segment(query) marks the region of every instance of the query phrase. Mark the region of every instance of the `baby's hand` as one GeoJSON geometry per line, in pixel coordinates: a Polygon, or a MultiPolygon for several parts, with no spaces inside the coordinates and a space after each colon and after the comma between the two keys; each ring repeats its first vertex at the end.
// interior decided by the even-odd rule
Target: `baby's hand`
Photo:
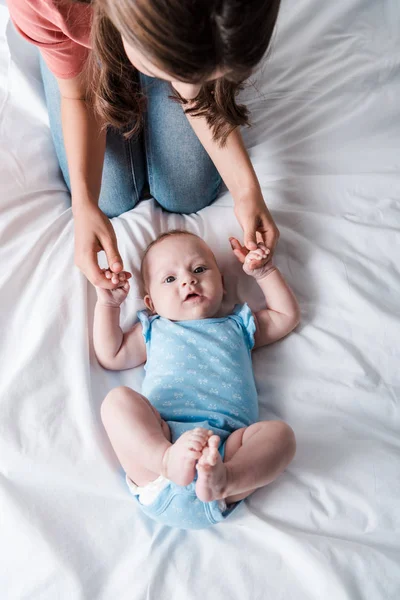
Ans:
{"type": "Polygon", "coordinates": [[[231,247],[235,255],[242,264],[244,272],[248,275],[252,276],[256,279],[259,279],[265,276],[267,272],[275,268],[270,259],[270,250],[262,243],[258,243],[256,250],[249,251],[246,247],[242,246],[238,240],[232,237],[230,240],[231,247]]]}
{"type": "Polygon", "coordinates": [[[113,307],[119,307],[126,298],[130,288],[128,280],[131,276],[130,273],[123,271],[118,274],[113,273],[107,269],[103,269],[106,278],[111,280],[113,284],[118,284],[118,287],[114,289],[107,289],[96,287],[98,302],[104,306],[113,307]]]}

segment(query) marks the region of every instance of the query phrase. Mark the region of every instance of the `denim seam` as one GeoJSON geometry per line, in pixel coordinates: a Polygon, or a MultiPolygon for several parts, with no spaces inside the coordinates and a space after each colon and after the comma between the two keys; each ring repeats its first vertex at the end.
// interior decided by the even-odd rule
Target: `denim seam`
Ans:
{"type": "Polygon", "coordinates": [[[133,154],[131,144],[131,139],[129,139],[126,143],[126,144],[128,148],[128,157],[130,166],[133,188],[136,194],[136,198],[134,198],[134,207],[139,201],[139,194],[135,172],[134,165],[133,154]]]}
{"type": "MultiPolygon", "coordinates": [[[[144,151],[145,159],[147,170],[147,179],[149,186],[149,190],[151,194],[154,182],[153,173],[153,169],[151,153],[151,145],[149,131],[149,122],[150,122],[148,110],[148,105],[146,108],[146,113],[144,118],[143,129],[144,151]]],[[[143,81],[140,77],[141,88],[143,92],[143,81]]]]}
{"type": "Polygon", "coordinates": [[[147,175],[150,193],[152,192],[154,185],[153,166],[152,162],[151,147],[150,137],[148,129],[149,127],[149,119],[147,114],[146,121],[144,127],[145,154],[147,170],[147,175]]]}

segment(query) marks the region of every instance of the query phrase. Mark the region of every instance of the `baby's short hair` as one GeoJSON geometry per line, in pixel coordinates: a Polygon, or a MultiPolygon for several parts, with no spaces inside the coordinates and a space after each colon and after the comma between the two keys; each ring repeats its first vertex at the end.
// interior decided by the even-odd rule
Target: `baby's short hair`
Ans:
{"type": "Polygon", "coordinates": [[[146,285],[145,276],[145,271],[144,267],[145,267],[146,258],[151,248],[158,244],[161,241],[166,238],[179,235],[190,235],[196,237],[201,238],[195,234],[189,231],[181,229],[173,229],[165,232],[161,234],[154,240],[148,245],[143,255],[141,263],[141,277],[144,284],[146,285]]]}

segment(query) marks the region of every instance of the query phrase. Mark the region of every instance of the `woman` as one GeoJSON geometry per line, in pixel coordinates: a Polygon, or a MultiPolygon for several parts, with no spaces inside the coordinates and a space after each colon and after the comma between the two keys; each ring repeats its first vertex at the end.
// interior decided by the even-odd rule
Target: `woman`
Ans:
{"type": "Polygon", "coordinates": [[[240,135],[239,127],[248,123],[247,108],[236,104],[235,97],[242,82],[246,80],[267,51],[277,18],[280,0],[89,0],[78,2],[71,0],[8,0],[11,18],[21,34],[41,49],[41,66],[52,133],[61,169],[71,193],[75,228],[75,263],[95,286],[111,289],[118,285],[117,278],[107,279],[97,263],[97,253],[104,249],[111,271],[118,273],[124,268],[110,218],[133,208],[146,192],[146,184],[151,194],[165,210],[184,213],[196,212],[216,199],[222,178],[233,196],[235,214],[244,232],[245,245],[251,251],[260,235],[273,253],[279,233],[262,197],[261,189],[240,135]]]}

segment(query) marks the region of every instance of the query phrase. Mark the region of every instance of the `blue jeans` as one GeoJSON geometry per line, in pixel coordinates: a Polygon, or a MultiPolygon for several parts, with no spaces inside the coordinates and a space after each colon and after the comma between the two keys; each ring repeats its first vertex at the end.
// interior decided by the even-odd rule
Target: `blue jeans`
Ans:
{"type": "MultiPolygon", "coordinates": [[[[191,214],[198,211],[211,203],[217,198],[221,183],[220,175],[192,129],[180,105],[167,97],[171,95],[171,87],[167,82],[140,75],[142,88],[147,97],[147,107],[144,130],[140,136],[125,140],[122,135],[112,130],[107,131],[106,147],[99,206],[108,217],[115,217],[133,208],[142,198],[146,183],[148,183],[150,194],[165,209],[172,212],[191,214]]],[[[66,184],[70,190],[70,181],[61,125],[60,95],[56,79],[49,70],[41,57],[40,62],[52,135],[58,159],[66,184]]]]}

